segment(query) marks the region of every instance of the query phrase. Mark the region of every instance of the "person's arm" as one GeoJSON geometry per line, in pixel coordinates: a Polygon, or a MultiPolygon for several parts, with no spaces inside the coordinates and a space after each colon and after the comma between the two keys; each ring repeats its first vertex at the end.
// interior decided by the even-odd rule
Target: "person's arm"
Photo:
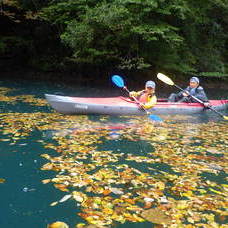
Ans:
{"type": "Polygon", "coordinates": [[[178,93],[178,97],[181,98],[189,96],[189,87],[188,87],[183,90],[185,91],[181,91],[178,93]]]}
{"type": "Polygon", "coordinates": [[[149,101],[147,103],[143,104],[143,106],[145,109],[149,109],[156,105],[157,103],[157,98],[154,94],[150,99],[149,97],[149,101]]]}
{"type": "Polygon", "coordinates": [[[130,97],[136,97],[136,98],[143,92],[141,91],[137,91],[139,92],[133,91],[132,90],[129,94],[130,97]]]}
{"type": "Polygon", "coordinates": [[[197,88],[197,94],[196,92],[195,97],[201,100],[206,103],[208,103],[208,99],[204,90],[201,86],[197,88]]]}

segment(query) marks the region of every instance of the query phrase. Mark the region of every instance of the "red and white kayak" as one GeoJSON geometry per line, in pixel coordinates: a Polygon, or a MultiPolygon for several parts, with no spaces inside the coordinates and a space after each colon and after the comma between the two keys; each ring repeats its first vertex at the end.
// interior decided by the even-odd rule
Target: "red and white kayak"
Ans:
{"type": "MultiPolygon", "coordinates": [[[[114,115],[145,115],[145,111],[139,108],[137,104],[129,98],[125,97],[110,97],[100,98],[91,97],[93,98],[79,97],[75,97],[63,96],[57,95],[45,94],[46,99],[53,109],[60,113],[67,114],[91,114],[114,115]]],[[[160,99],[156,105],[152,108],[148,110],[153,114],[191,114],[203,112],[207,110],[202,104],[198,103],[168,103],[166,99],[160,99]]],[[[228,100],[209,100],[212,107],[218,111],[227,109],[228,105],[228,100]]]]}

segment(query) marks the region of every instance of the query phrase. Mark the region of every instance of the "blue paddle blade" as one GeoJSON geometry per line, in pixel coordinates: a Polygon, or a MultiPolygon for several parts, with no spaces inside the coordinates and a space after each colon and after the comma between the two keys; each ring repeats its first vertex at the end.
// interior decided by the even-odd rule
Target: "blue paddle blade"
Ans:
{"type": "Polygon", "coordinates": [[[122,78],[123,77],[121,77],[118,75],[113,75],[112,78],[112,82],[117,86],[121,88],[125,87],[124,86],[124,82],[122,78]]]}
{"type": "Polygon", "coordinates": [[[159,122],[163,122],[163,121],[160,117],[156,115],[150,114],[149,117],[152,121],[159,122]]]}

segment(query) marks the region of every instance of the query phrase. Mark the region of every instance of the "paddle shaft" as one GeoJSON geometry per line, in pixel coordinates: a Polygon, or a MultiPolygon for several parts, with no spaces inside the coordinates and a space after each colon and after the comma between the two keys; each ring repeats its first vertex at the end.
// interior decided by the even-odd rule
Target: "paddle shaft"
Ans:
{"type": "MultiPolygon", "coordinates": [[[[203,101],[194,96],[190,94],[188,95],[198,102],[204,105],[204,107],[210,109],[215,112],[222,117],[225,118],[223,114],[219,112],[215,109],[214,108],[209,106],[205,106],[203,101]]],[[[178,86],[179,85],[174,84],[174,86],[181,90],[181,91],[186,92],[185,90],[178,86]]]]}

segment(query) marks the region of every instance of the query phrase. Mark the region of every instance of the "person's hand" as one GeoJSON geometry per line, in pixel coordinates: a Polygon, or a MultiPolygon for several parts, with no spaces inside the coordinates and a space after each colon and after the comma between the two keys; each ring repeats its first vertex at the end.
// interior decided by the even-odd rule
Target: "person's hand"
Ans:
{"type": "Polygon", "coordinates": [[[189,96],[189,92],[188,91],[184,91],[186,92],[183,92],[183,96],[185,97],[189,96]]]}
{"type": "Polygon", "coordinates": [[[143,103],[140,103],[139,106],[141,109],[145,109],[145,108],[143,103]]]}
{"type": "Polygon", "coordinates": [[[133,91],[129,93],[130,98],[131,97],[135,97],[136,95],[136,93],[137,92],[133,91]]]}
{"type": "Polygon", "coordinates": [[[211,107],[211,104],[208,102],[204,102],[204,104],[203,102],[204,106],[208,108],[209,107],[211,107]]]}
{"type": "Polygon", "coordinates": [[[148,108],[146,104],[142,103],[141,104],[140,102],[139,107],[145,111],[148,112],[147,109],[148,111],[148,108]]]}

